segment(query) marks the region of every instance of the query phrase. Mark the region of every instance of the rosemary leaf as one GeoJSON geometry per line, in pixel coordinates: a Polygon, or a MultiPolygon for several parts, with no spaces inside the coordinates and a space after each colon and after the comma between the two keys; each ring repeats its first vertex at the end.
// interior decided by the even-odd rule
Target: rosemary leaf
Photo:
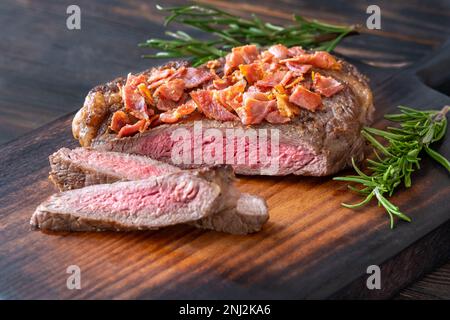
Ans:
{"type": "Polygon", "coordinates": [[[355,26],[341,26],[328,24],[314,20],[310,21],[298,15],[293,15],[293,24],[285,26],[276,25],[262,20],[254,14],[248,19],[234,15],[211,6],[201,5],[192,5],[169,7],[165,8],[157,4],[156,9],[168,14],[163,25],[168,26],[173,23],[179,23],[199,30],[209,34],[215,39],[211,41],[204,41],[195,38],[183,31],[171,32],[166,34],[173,39],[151,39],[139,44],[139,46],[158,50],[158,53],[142,57],[162,58],[179,57],[190,59],[194,65],[199,65],[204,62],[222,57],[233,47],[248,44],[255,44],[261,47],[279,43],[289,46],[300,46],[313,49],[331,51],[345,37],[356,32],[355,26]]]}
{"type": "Polygon", "coordinates": [[[352,163],[357,175],[342,177],[335,177],[334,180],[361,184],[365,188],[359,189],[349,185],[349,189],[365,197],[363,201],[355,204],[342,204],[345,208],[355,209],[368,204],[375,195],[379,205],[384,208],[390,219],[390,227],[394,227],[395,217],[410,223],[411,218],[401,212],[399,208],[390,202],[387,197],[391,197],[396,189],[402,182],[408,189],[412,184],[411,174],[416,170],[420,169],[420,154],[422,150],[443,167],[450,173],[450,162],[442,155],[430,148],[430,144],[444,138],[447,126],[446,114],[450,109],[447,105],[440,111],[431,110],[423,111],[403,106],[399,106],[401,114],[386,115],[385,119],[400,123],[400,128],[387,127],[387,131],[373,128],[364,128],[361,133],[372,145],[377,160],[367,159],[369,174],[364,172],[357,167],[352,158],[352,163]],[[374,137],[376,136],[385,140],[383,144],[374,137]],[[377,154],[376,149],[381,151],[383,155],[377,154]]]}

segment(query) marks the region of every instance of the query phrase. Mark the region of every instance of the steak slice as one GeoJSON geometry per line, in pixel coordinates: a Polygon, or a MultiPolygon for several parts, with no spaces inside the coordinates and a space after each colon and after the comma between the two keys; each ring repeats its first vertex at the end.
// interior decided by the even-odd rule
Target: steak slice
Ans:
{"type": "Polygon", "coordinates": [[[67,148],[62,148],[49,157],[51,171],[49,175],[50,180],[62,191],[81,188],[86,186],[111,183],[123,180],[140,180],[148,178],[182,171],[179,168],[147,157],[114,152],[100,152],[86,148],[77,148],[72,150],[67,148]]]}
{"type": "Polygon", "coordinates": [[[211,215],[191,223],[193,225],[200,228],[209,229],[234,234],[246,234],[260,231],[262,226],[268,219],[268,209],[265,201],[263,198],[248,194],[241,194],[235,207],[230,209],[221,211],[220,213],[211,215]]]}
{"type": "Polygon", "coordinates": [[[196,221],[213,213],[217,209],[220,189],[216,184],[208,182],[189,172],[181,172],[163,176],[153,177],[144,180],[119,182],[109,184],[93,185],[79,189],[62,192],[51,196],[36,209],[30,221],[32,227],[44,230],[65,231],[92,231],[111,230],[120,231],[156,229],[160,227],[196,221]]]}
{"type": "MultiPolygon", "coordinates": [[[[152,177],[170,174],[183,171],[179,168],[147,157],[115,152],[103,152],[88,148],[78,148],[71,150],[67,148],[62,148],[49,157],[51,167],[50,178],[57,187],[62,191],[81,188],[91,185],[121,181],[146,179],[152,177]]],[[[267,206],[264,199],[253,195],[241,194],[234,185],[235,176],[229,166],[222,166],[212,169],[205,168],[191,171],[191,173],[219,186],[221,191],[216,210],[208,219],[202,222],[203,218],[194,225],[198,227],[236,234],[244,234],[259,231],[269,218],[267,206]]]]}

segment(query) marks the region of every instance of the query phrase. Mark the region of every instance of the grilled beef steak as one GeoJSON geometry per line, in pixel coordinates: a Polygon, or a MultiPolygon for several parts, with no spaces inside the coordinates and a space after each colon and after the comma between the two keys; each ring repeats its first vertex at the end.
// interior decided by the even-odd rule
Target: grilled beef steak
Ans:
{"type": "Polygon", "coordinates": [[[135,230],[155,229],[165,226],[195,221],[214,213],[219,204],[217,200],[221,189],[216,185],[187,172],[181,172],[172,174],[135,181],[118,182],[110,184],[93,185],[79,189],[67,191],[53,195],[37,208],[31,219],[31,225],[37,229],[60,231],[135,230]]]}
{"type": "Polygon", "coordinates": [[[372,94],[365,78],[350,64],[336,58],[325,52],[306,52],[299,47],[289,48],[277,45],[259,53],[254,46],[237,47],[224,59],[210,62],[198,68],[192,68],[184,63],[173,63],[135,75],[129,75],[127,79],[120,78],[90,90],[83,107],[74,118],[72,129],[75,136],[83,146],[92,146],[100,150],[117,151],[144,155],[185,168],[193,168],[223,163],[232,164],[238,174],[250,174],[285,175],[290,174],[320,176],[332,174],[346,167],[350,162],[352,157],[358,160],[363,158],[363,141],[359,130],[371,121],[373,110],[372,94]],[[181,129],[186,141],[192,141],[187,151],[183,150],[186,161],[174,161],[174,155],[181,147],[174,138],[177,129],[181,129]],[[194,161],[195,153],[206,154],[214,149],[215,157],[210,161],[194,161]],[[227,129],[242,129],[244,133],[227,140],[227,129]],[[202,130],[200,134],[194,133],[196,120],[201,120],[202,130]],[[214,138],[208,136],[207,129],[218,129],[214,138]],[[261,144],[266,134],[269,138],[266,145],[261,144]],[[244,136],[256,134],[256,140],[244,136]],[[229,143],[236,148],[228,152],[229,143]],[[258,155],[252,158],[252,150],[258,155]]]}
{"type": "MultiPolygon", "coordinates": [[[[61,191],[82,188],[86,186],[119,181],[148,179],[147,178],[181,172],[179,168],[146,157],[115,152],[102,152],[87,148],[78,148],[71,150],[63,147],[49,157],[51,166],[50,178],[61,191]]],[[[244,234],[259,231],[264,223],[268,220],[268,210],[264,199],[256,196],[240,193],[233,184],[234,175],[230,168],[221,166],[213,169],[199,169],[191,173],[219,186],[221,192],[217,200],[218,204],[213,214],[194,223],[198,227],[235,234],[244,234]]]]}

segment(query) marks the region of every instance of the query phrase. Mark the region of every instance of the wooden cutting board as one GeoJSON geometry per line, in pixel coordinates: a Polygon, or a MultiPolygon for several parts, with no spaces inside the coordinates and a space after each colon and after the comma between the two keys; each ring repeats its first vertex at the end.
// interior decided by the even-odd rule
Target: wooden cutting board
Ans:
{"type": "MultiPolygon", "coordinates": [[[[339,206],[341,202],[356,202],[360,198],[346,191],[346,186],[329,178],[295,177],[242,177],[238,185],[242,191],[258,194],[266,198],[270,209],[271,219],[260,233],[246,236],[236,236],[200,230],[187,226],[177,226],[150,232],[116,233],[77,233],[47,234],[29,231],[29,218],[38,204],[56,190],[47,179],[49,169],[47,156],[61,147],[74,147],[78,144],[70,135],[71,114],[6,145],[0,154],[0,298],[203,298],[207,299],[220,298],[387,298],[450,255],[450,194],[449,175],[440,167],[428,159],[423,160],[423,170],[413,175],[413,187],[406,191],[401,188],[392,201],[414,219],[412,223],[399,222],[394,230],[389,229],[386,213],[374,204],[356,212],[339,206]],[[381,265],[381,290],[370,290],[366,288],[367,266],[381,265]],[[68,290],[66,268],[76,264],[81,270],[81,290],[68,290]]],[[[377,108],[375,126],[382,127],[387,123],[381,117],[387,112],[395,112],[395,106],[401,104],[421,108],[439,108],[450,103],[450,98],[428,86],[438,87],[448,79],[450,66],[450,44],[446,45],[416,67],[385,77],[375,68],[358,65],[371,79],[377,108]]],[[[450,141],[448,137],[436,150],[450,158],[450,141]]]]}

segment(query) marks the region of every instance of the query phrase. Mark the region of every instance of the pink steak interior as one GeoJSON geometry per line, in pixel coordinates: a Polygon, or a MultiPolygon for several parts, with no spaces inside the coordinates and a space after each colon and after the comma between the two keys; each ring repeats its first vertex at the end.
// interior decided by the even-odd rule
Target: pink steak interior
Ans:
{"type": "Polygon", "coordinates": [[[179,171],[180,170],[169,165],[162,164],[152,160],[153,159],[142,159],[142,157],[111,152],[100,152],[93,150],[79,148],[74,150],[70,153],[70,157],[74,162],[91,167],[100,171],[104,171],[113,172],[130,180],[146,179],[146,178],[179,171]]]}

